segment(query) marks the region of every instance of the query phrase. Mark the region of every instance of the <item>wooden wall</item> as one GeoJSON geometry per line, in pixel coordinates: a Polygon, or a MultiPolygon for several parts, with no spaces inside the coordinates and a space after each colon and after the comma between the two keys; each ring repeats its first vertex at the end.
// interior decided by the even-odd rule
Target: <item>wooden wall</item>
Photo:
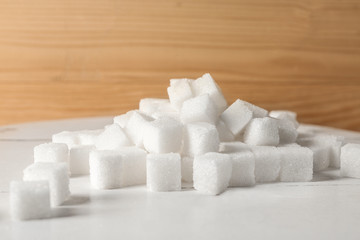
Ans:
{"type": "Polygon", "coordinates": [[[221,87],[229,102],[239,98],[252,102],[268,109],[288,109],[297,111],[302,122],[326,125],[360,131],[360,0],[300,0],[296,1],[280,0],[269,1],[263,0],[188,0],[151,0],[76,0],[0,0],[0,124],[4,124],[62,118],[108,115],[116,115],[137,107],[139,99],[145,97],[165,97],[169,78],[186,77],[195,78],[209,71],[221,87]]]}

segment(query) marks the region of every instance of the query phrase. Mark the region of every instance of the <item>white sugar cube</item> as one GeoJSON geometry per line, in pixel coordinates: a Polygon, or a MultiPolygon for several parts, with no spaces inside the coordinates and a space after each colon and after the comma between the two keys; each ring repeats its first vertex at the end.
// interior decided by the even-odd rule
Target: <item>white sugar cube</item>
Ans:
{"type": "Polygon", "coordinates": [[[148,154],[147,159],[147,187],[149,191],[157,192],[168,191],[177,191],[181,190],[181,159],[180,154],[176,153],[168,153],[164,154],[148,154]]]}
{"type": "Polygon", "coordinates": [[[296,141],[298,134],[298,133],[295,126],[294,125],[292,121],[280,119],[278,120],[277,121],[278,125],[279,139],[280,144],[284,144],[293,143],[296,141]]]}
{"type": "Polygon", "coordinates": [[[248,145],[240,141],[235,141],[231,142],[221,142],[219,148],[219,152],[226,153],[231,153],[240,152],[244,151],[251,150],[251,146],[248,145]]]}
{"type": "Polygon", "coordinates": [[[254,154],[250,151],[246,151],[245,149],[245,151],[233,153],[229,154],[231,158],[232,164],[232,173],[229,185],[231,187],[246,187],[255,185],[255,161],[254,154]]]}
{"type": "Polygon", "coordinates": [[[217,112],[218,110],[218,115],[225,110],[227,106],[227,102],[220,88],[208,72],[201,77],[192,82],[191,83],[192,89],[195,96],[199,96],[205,94],[209,94],[210,98],[212,99],[216,106],[217,112]]]}
{"type": "Polygon", "coordinates": [[[249,122],[250,122],[253,117],[253,111],[251,111],[249,107],[245,104],[245,102],[238,99],[224,111],[221,115],[221,119],[229,129],[232,133],[233,135],[237,136],[241,133],[242,133],[245,128],[249,122]]]}
{"type": "Polygon", "coordinates": [[[278,145],[280,140],[279,135],[278,125],[277,121],[271,118],[267,117],[263,118],[254,118],[248,125],[245,131],[244,136],[244,141],[245,143],[250,145],[265,146],[276,146],[278,145]]]}
{"type": "Polygon", "coordinates": [[[70,151],[70,171],[72,175],[89,175],[89,155],[91,151],[95,149],[95,147],[91,145],[82,145],[84,146],[79,146],[71,148],[70,151]]]}
{"type": "Polygon", "coordinates": [[[105,129],[97,129],[95,130],[85,130],[75,131],[74,134],[77,134],[79,143],[79,145],[95,145],[98,137],[104,130],[105,129]]]}
{"type": "Polygon", "coordinates": [[[133,145],[124,131],[118,124],[113,124],[106,127],[103,133],[100,134],[97,140],[96,144],[96,148],[100,150],[111,150],[126,146],[130,146],[133,145]]]}
{"type": "Polygon", "coordinates": [[[10,184],[10,210],[11,216],[13,220],[23,220],[40,219],[47,218],[51,216],[49,185],[49,181],[30,181],[26,182],[18,181],[12,181],[10,184]]]}
{"type": "Polygon", "coordinates": [[[124,147],[119,149],[119,151],[122,155],[122,164],[120,174],[121,178],[120,187],[124,187],[137,185],[141,185],[146,183],[146,158],[147,154],[145,150],[137,147],[124,147]]]}
{"type": "Polygon", "coordinates": [[[180,110],[182,106],[183,102],[193,97],[193,95],[190,83],[191,80],[187,79],[171,79],[170,82],[170,87],[167,88],[168,96],[169,94],[169,99],[171,104],[175,109],[180,110]]]}
{"type": "Polygon", "coordinates": [[[308,147],[313,151],[313,171],[316,172],[324,170],[328,168],[330,163],[330,148],[329,146],[321,145],[312,145],[308,147]]]}
{"type": "Polygon", "coordinates": [[[143,147],[143,145],[144,131],[147,124],[148,124],[155,119],[139,111],[135,111],[130,118],[125,127],[124,130],[131,141],[138,147],[143,147]]]}
{"type": "Polygon", "coordinates": [[[253,104],[242,100],[238,100],[244,103],[253,113],[253,117],[256,118],[262,118],[268,116],[268,112],[267,110],[253,104]]]}
{"type": "Polygon", "coordinates": [[[254,153],[255,159],[255,176],[256,182],[261,183],[273,182],[278,180],[280,172],[280,162],[281,164],[280,154],[277,148],[276,147],[264,146],[259,146],[251,148],[253,153],[254,153]]]}
{"type": "Polygon", "coordinates": [[[213,101],[209,96],[209,94],[205,94],[187,100],[183,102],[183,103],[180,114],[181,121],[184,123],[199,122],[206,122],[210,123],[215,124],[218,118],[218,115],[217,108],[213,101]]]}
{"type": "Polygon", "coordinates": [[[45,144],[41,144],[34,147],[34,162],[64,162],[68,163],[69,161],[69,152],[68,147],[66,144],[62,143],[43,143],[45,144]]]}
{"type": "Polygon", "coordinates": [[[134,112],[136,112],[135,110],[131,110],[124,114],[119,115],[114,117],[113,122],[117,124],[122,128],[124,128],[129,120],[132,116],[134,112]]]}
{"type": "Polygon", "coordinates": [[[90,175],[90,181],[92,186],[97,189],[108,189],[119,188],[121,185],[121,175],[122,163],[123,155],[117,150],[95,150],[90,153],[89,157],[90,175]]]}
{"type": "Polygon", "coordinates": [[[69,185],[68,164],[61,162],[37,162],[24,169],[23,174],[23,181],[49,181],[50,191],[50,197],[51,205],[54,206],[60,205],[70,196],[69,185]]]}
{"type": "Polygon", "coordinates": [[[144,146],[147,151],[151,153],[161,153],[180,152],[182,144],[183,129],[183,125],[178,121],[172,118],[161,118],[153,121],[146,125],[144,129],[144,146]]]}
{"type": "Polygon", "coordinates": [[[269,113],[269,116],[277,119],[288,120],[292,122],[293,123],[295,128],[298,128],[299,124],[297,121],[297,116],[296,112],[294,112],[286,110],[274,110],[269,113]]]}
{"type": "Polygon", "coordinates": [[[149,98],[143,98],[145,99],[141,99],[139,105],[139,110],[149,115],[151,115],[156,112],[170,112],[175,111],[170,102],[169,99],[149,98]]]}
{"type": "Polygon", "coordinates": [[[67,144],[69,148],[76,146],[80,144],[80,141],[77,133],[76,135],[76,132],[66,131],[62,131],[64,132],[55,133],[57,134],[52,135],[52,142],[57,143],[63,143],[67,144]]]}
{"type": "Polygon", "coordinates": [[[216,125],[217,130],[219,135],[219,140],[222,142],[230,142],[235,140],[235,136],[232,133],[228,128],[224,122],[220,119],[219,119],[217,124],[216,125]]]}
{"type": "Polygon", "coordinates": [[[184,128],[184,132],[183,145],[182,153],[187,156],[193,157],[198,155],[202,155],[208,152],[219,152],[219,136],[217,130],[215,126],[211,124],[203,122],[198,123],[194,123],[186,124],[184,128]]]}
{"type": "Polygon", "coordinates": [[[313,152],[309,148],[301,147],[279,147],[278,149],[280,154],[281,162],[280,181],[285,182],[300,182],[311,181],[313,176],[313,152]]]}
{"type": "Polygon", "coordinates": [[[341,168],[340,173],[341,171],[341,176],[347,177],[360,178],[360,144],[350,143],[348,143],[341,148],[341,168]]]}
{"type": "Polygon", "coordinates": [[[332,167],[336,168],[340,168],[340,164],[341,148],[343,146],[343,142],[338,140],[339,141],[334,142],[331,146],[330,152],[329,155],[329,166],[332,167]]]}
{"type": "Polygon", "coordinates": [[[193,163],[194,159],[192,157],[184,156],[181,159],[181,168],[182,180],[185,182],[189,182],[189,183],[193,182],[193,163]]]}
{"type": "Polygon", "coordinates": [[[228,154],[216,153],[207,153],[200,156],[196,156],[194,160],[193,170],[193,174],[194,188],[198,191],[205,194],[213,195],[217,195],[225,191],[229,185],[229,183],[232,173],[232,167],[231,158],[228,154]]]}

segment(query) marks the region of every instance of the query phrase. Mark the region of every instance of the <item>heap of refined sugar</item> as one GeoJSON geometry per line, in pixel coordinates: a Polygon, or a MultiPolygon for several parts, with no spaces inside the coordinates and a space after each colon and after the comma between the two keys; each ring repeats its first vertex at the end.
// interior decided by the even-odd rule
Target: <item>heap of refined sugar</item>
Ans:
{"type": "Polygon", "coordinates": [[[202,193],[212,195],[216,195],[221,193],[225,191],[229,185],[229,183],[232,173],[232,166],[231,157],[227,154],[209,152],[203,155],[195,157],[193,165],[193,174],[194,188],[198,191],[202,193]]]}
{"type": "Polygon", "coordinates": [[[128,121],[124,128],[125,131],[130,140],[136,145],[134,146],[143,147],[144,130],[149,123],[155,119],[139,111],[134,111],[128,121]]]}
{"type": "Polygon", "coordinates": [[[48,181],[50,188],[50,201],[52,206],[60,205],[70,196],[69,185],[68,164],[63,162],[36,162],[24,169],[23,174],[23,181],[48,181]]]}
{"type": "Polygon", "coordinates": [[[255,185],[255,161],[254,154],[249,150],[244,150],[244,151],[232,153],[229,154],[231,158],[232,164],[232,173],[229,185],[231,187],[246,187],[255,185]]]}
{"type": "Polygon", "coordinates": [[[122,163],[123,155],[117,150],[95,150],[90,153],[89,157],[90,175],[90,181],[92,186],[97,189],[106,189],[119,188],[121,185],[121,175],[122,163]]]}
{"type": "Polygon", "coordinates": [[[282,119],[278,119],[280,120],[277,120],[278,125],[279,139],[279,143],[282,144],[287,144],[296,142],[296,141],[298,134],[298,133],[294,124],[294,123],[289,120],[282,119]]]}
{"type": "Polygon", "coordinates": [[[253,111],[250,110],[249,106],[245,104],[245,102],[238,99],[224,111],[221,115],[221,120],[224,121],[225,125],[227,126],[234,136],[238,136],[241,132],[242,133],[245,128],[249,122],[250,122],[254,115],[253,111]]]}
{"type": "Polygon", "coordinates": [[[295,112],[284,110],[274,110],[269,113],[269,116],[278,119],[286,120],[290,121],[294,124],[295,128],[298,128],[299,124],[297,121],[297,114],[295,112]]]}
{"type": "Polygon", "coordinates": [[[219,135],[219,138],[220,142],[230,142],[235,140],[235,136],[232,133],[228,128],[224,122],[223,120],[219,119],[216,125],[217,130],[219,135]]]}
{"type": "Polygon", "coordinates": [[[216,106],[217,107],[218,115],[222,113],[226,108],[227,106],[227,102],[224,96],[223,95],[221,90],[209,73],[206,73],[201,77],[192,82],[191,81],[192,90],[195,96],[199,96],[205,94],[209,94],[210,98],[212,99],[216,106]]]}
{"type": "Polygon", "coordinates": [[[256,182],[261,183],[272,182],[277,181],[280,173],[281,164],[280,154],[277,148],[276,147],[266,146],[257,146],[252,148],[252,152],[254,153],[255,161],[255,176],[256,182]]]}
{"type": "Polygon", "coordinates": [[[348,143],[341,148],[341,169],[340,167],[341,176],[347,177],[360,178],[360,144],[350,143],[348,143]]]}
{"type": "Polygon", "coordinates": [[[263,118],[255,118],[250,122],[245,131],[244,136],[244,141],[246,144],[260,146],[276,146],[278,145],[280,140],[279,133],[278,125],[277,121],[271,118],[267,117],[263,118]]]}
{"type": "Polygon", "coordinates": [[[147,154],[147,187],[149,191],[157,192],[170,191],[177,191],[181,190],[181,159],[180,154],[176,153],[168,153],[164,154],[147,154]]]}
{"type": "Polygon", "coordinates": [[[113,124],[106,127],[103,133],[100,134],[96,142],[96,148],[102,150],[112,150],[120,148],[120,147],[129,146],[133,145],[133,144],[129,139],[127,135],[124,131],[120,126],[116,124],[113,124]]]}
{"type": "Polygon", "coordinates": [[[183,130],[183,125],[178,121],[172,118],[168,118],[164,117],[164,118],[157,119],[147,124],[143,130],[144,132],[144,146],[147,151],[151,153],[161,153],[180,152],[182,146],[183,130]]]}
{"type": "Polygon", "coordinates": [[[47,218],[51,216],[50,198],[49,185],[49,181],[30,181],[26,182],[18,181],[12,181],[10,184],[10,210],[11,216],[13,220],[26,220],[47,218]]]}
{"type": "Polygon", "coordinates": [[[301,147],[279,147],[278,150],[279,150],[281,162],[280,181],[285,182],[300,182],[311,181],[313,176],[313,152],[309,148],[301,147]]]}
{"type": "Polygon", "coordinates": [[[242,152],[243,151],[251,150],[251,146],[248,145],[240,141],[234,141],[232,142],[221,142],[219,148],[219,152],[226,153],[242,152]]]}
{"type": "Polygon", "coordinates": [[[89,155],[91,151],[95,149],[95,147],[91,145],[84,145],[80,146],[74,147],[70,149],[69,159],[70,167],[70,171],[72,175],[89,175],[89,155]]]}
{"type": "Polygon", "coordinates": [[[181,121],[185,124],[187,123],[198,122],[207,122],[213,124],[215,124],[218,118],[218,113],[217,108],[213,101],[210,97],[209,94],[205,94],[187,100],[183,102],[182,107],[180,113],[180,117],[181,121]]]}
{"type": "Polygon", "coordinates": [[[34,162],[64,162],[68,163],[69,159],[69,152],[68,147],[66,144],[62,143],[45,143],[34,147],[34,162]]]}
{"type": "Polygon", "coordinates": [[[183,102],[193,97],[193,94],[191,86],[191,81],[193,80],[188,79],[184,78],[186,79],[171,79],[170,81],[170,85],[167,89],[168,95],[169,95],[169,99],[171,104],[175,109],[180,110],[182,106],[183,102]]]}
{"type": "Polygon", "coordinates": [[[118,149],[122,156],[122,160],[121,158],[122,163],[120,171],[120,176],[121,180],[120,183],[120,187],[124,187],[145,184],[146,182],[146,160],[147,152],[141,148],[135,147],[125,147],[118,149]]]}
{"type": "Polygon", "coordinates": [[[198,155],[202,155],[208,152],[219,152],[219,136],[216,128],[214,125],[204,122],[199,122],[197,123],[192,123],[186,124],[184,128],[183,144],[182,155],[193,157],[198,155]]]}
{"type": "Polygon", "coordinates": [[[189,183],[193,182],[193,164],[194,158],[186,156],[182,156],[181,161],[181,170],[182,180],[185,182],[189,182],[189,183]]]}

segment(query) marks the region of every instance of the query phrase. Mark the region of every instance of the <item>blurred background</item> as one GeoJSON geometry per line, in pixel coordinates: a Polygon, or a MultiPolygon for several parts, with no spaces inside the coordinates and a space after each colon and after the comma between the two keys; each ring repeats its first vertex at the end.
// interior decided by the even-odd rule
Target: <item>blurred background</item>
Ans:
{"type": "Polygon", "coordinates": [[[222,89],[229,103],[238,98],[251,102],[269,110],[286,109],[298,112],[299,120],[306,123],[318,124],[360,131],[360,1],[339,0],[300,0],[296,1],[276,0],[272,1],[260,0],[199,0],[195,1],[171,0],[111,0],[0,0],[0,125],[42,120],[95,116],[116,115],[138,107],[139,98],[150,97],[167,98],[166,90],[170,78],[196,78],[207,72],[211,73],[222,89]]]}

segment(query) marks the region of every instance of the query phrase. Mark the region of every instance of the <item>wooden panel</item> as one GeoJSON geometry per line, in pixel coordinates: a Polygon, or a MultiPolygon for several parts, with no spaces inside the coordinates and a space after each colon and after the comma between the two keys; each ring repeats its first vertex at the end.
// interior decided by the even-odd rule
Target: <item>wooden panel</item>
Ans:
{"type": "Polygon", "coordinates": [[[360,131],[360,1],[309,0],[289,1],[282,0],[268,1],[232,0],[218,1],[164,1],[82,0],[76,1],[62,0],[12,1],[0,0],[0,124],[73,117],[115,115],[136,107],[141,97],[165,97],[169,78],[182,77],[196,78],[206,72],[210,72],[222,88],[229,102],[239,98],[250,101],[268,109],[290,109],[298,112],[300,120],[307,123],[321,124],[360,131]]]}

